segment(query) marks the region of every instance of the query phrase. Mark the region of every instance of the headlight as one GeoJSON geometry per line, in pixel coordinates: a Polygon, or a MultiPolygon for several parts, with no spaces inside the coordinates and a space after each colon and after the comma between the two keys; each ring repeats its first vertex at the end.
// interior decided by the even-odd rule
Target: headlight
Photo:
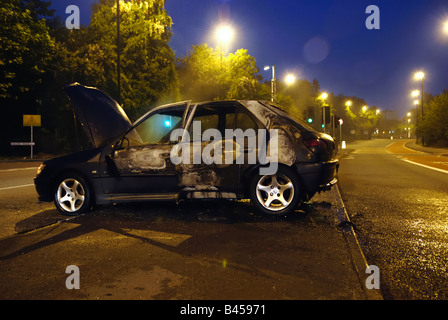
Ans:
{"type": "Polygon", "coordinates": [[[36,174],[38,177],[46,166],[44,163],[41,163],[37,170],[37,174],[36,174]]]}

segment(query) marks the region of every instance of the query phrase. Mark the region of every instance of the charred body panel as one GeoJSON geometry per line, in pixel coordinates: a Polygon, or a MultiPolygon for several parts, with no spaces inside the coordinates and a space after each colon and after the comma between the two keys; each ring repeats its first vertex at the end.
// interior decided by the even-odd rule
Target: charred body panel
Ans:
{"type": "MultiPolygon", "coordinates": [[[[261,150],[260,142],[265,143],[270,154],[270,137],[275,133],[278,140],[276,165],[281,166],[281,177],[291,174],[281,186],[276,179],[263,179],[259,181],[271,181],[271,187],[275,190],[281,190],[280,186],[289,188],[293,185],[302,200],[309,200],[316,192],[328,190],[336,181],[338,165],[335,143],[330,136],[320,133],[299,120],[293,119],[278,107],[267,101],[238,100],[205,102],[192,104],[190,100],[153,108],[132,124],[120,106],[112,98],[95,88],[85,87],[77,83],[66,87],[76,113],[96,149],[46,161],[45,168],[35,179],[36,189],[42,202],[56,199],[55,185],[59,177],[66,173],[70,173],[79,179],[78,184],[86,183],[85,189],[89,196],[84,196],[80,190],[80,199],[92,199],[98,204],[133,201],[219,198],[238,199],[254,196],[254,190],[249,190],[250,186],[256,185],[258,196],[266,205],[276,201],[260,195],[259,190],[264,190],[266,186],[253,183],[260,174],[258,169],[269,164],[248,161],[261,150]],[[191,161],[186,163],[172,163],[171,152],[174,146],[189,146],[184,150],[192,150],[199,145],[199,154],[212,144],[222,148],[222,159],[227,155],[224,146],[228,143],[233,146],[231,162],[208,163],[191,161]],[[241,140],[234,136],[229,137],[225,135],[229,129],[255,132],[256,137],[249,134],[241,140]],[[177,128],[191,136],[189,141],[171,140],[171,133],[177,128]],[[204,139],[202,135],[206,129],[215,129],[220,134],[212,139],[204,139]],[[251,139],[259,139],[256,148],[249,147],[247,143],[251,139]],[[194,124],[197,120],[201,124],[199,135],[194,132],[194,124]],[[267,136],[260,136],[257,130],[265,130],[267,136]]],[[[286,193],[277,195],[284,205],[288,204],[286,193]]],[[[276,207],[275,212],[285,212],[276,207]]],[[[71,203],[73,208],[79,205],[71,203]]]]}

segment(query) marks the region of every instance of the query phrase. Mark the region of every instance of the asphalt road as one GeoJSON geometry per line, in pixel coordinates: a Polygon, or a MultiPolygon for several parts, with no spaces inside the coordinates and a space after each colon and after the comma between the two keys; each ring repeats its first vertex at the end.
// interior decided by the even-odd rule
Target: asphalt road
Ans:
{"type": "Polygon", "coordinates": [[[358,300],[366,297],[363,281],[354,270],[354,254],[348,250],[347,240],[338,226],[340,222],[335,214],[342,209],[337,191],[319,195],[288,217],[271,217],[254,214],[247,203],[220,202],[184,203],[178,205],[167,203],[149,203],[128,205],[100,206],[90,213],[73,218],[68,218],[58,213],[52,203],[39,203],[32,182],[38,163],[3,163],[0,168],[0,299],[87,299],[214,300],[262,300],[333,299],[358,300]],[[67,289],[66,283],[70,276],[66,268],[78,267],[80,278],[80,289],[67,289]]]}
{"type": "MultiPolygon", "coordinates": [[[[318,195],[308,204],[299,208],[295,214],[286,218],[274,218],[255,215],[245,203],[214,202],[176,205],[160,203],[98,207],[93,213],[70,219],[59,214],[52,203],[39,203],[32,183],[38,162],[2,163],[0,167],[0,253],[1,299],[282,299],[364,299],[359,278],[350,269],[353,261],[346,249],[335,214],[341,207],[325,194],[318,195]],[[69,265],[79,266],[81,274],[81,290],[68,290],[64,284],[68,276],[65,271],[69,265]]],[[[378,266],[381,273],[380,289],[384,299],[448,299],[447,277],[448,187],[448,157],[418,152],[406,147],[406,141],[374,140],[348,144],[349,151],[341,160],[338,186],[368,264],[378,266]]]]}
{"type": "Polygon", "coordinates": [[[341,159],[339,178],[339,185],[344,202],[365,255],[370,264],[378,265],[381,273],[381,291],[385,299],[448,299],[448,293],[448,164],[448,157],[429,154],[415,151],[406,147],[408,141],[380,140],[358,142],[347,147],[354,150],[341,159]]]}

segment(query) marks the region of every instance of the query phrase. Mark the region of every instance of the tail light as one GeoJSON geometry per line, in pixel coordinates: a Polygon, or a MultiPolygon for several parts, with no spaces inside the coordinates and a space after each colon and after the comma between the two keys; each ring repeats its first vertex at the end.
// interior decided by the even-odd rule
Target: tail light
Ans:
{"type": "Polygon", "coordinates": [[[314,148],[319,146],[319,139],[311,139],[309,140],[305,140],[304,143],[308,148],[314,148]]]}
{"type": "Polygon", "coordinates": [[[307,148],[311,150],[311,152],[316,153],[319,151],[320,147],[324,142],[322,140],[318,139],[307,139],[309,140],[304,140],[303,142],[307,148]]]}

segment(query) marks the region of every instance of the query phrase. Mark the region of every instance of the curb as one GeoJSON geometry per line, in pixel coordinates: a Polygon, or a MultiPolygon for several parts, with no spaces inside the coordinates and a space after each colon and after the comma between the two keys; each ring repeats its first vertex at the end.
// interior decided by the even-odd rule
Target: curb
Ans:
{"type": "Polygon", "coordinates": [[[435,155],[446,156],[448,156],[448,148],[442,148],[428,147],[420,146],[411,141],[405,143],[405,147],[406,147],[413,150],[427,153],[435,155]]]}
{"type": "Polygon", "coordinates": [[[348,214],[342,199],[338,184],[335,185],[336,200],[339,208],[336,216],[339,223],[338,225],[341,229],[347,244],[351,257],[352,266],[355,271],[362,289],[366,296],[366,300],[384,300],[380,290],[374,289],[367,289],[365,284],[366,278],[366,269],[369,265],[363,253],[352,224],[350,221],[348,214]]]}

